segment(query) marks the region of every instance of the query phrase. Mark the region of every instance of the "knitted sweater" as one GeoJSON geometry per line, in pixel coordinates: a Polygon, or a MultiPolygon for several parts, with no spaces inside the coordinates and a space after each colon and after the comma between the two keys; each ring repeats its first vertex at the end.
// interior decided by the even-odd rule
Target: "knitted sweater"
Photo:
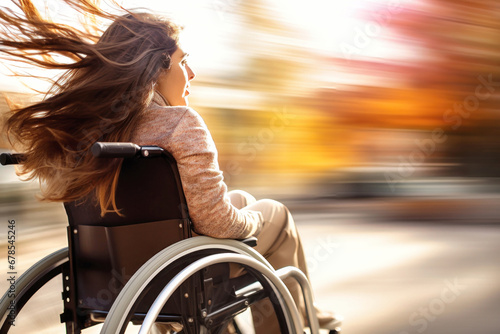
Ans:
{"type": "Polygon", "coordinates": [[[140,145],[157,145],[171,153],[177,163],[191,219],[197,233],[219,238],[244,238],[258,234],[262,226],[263,218],[261,212],[246,210],[240,210],[231,205],[227,196],[227,187],[223,180],[223,176],[218,164],[216,146],[206,125],[200,115],[193,109],[183,106],[172,107],[167,104],[161,95],[155,93],[152,102],[141,117],[138,125],[132,134],[131,141],[140,145]]]}

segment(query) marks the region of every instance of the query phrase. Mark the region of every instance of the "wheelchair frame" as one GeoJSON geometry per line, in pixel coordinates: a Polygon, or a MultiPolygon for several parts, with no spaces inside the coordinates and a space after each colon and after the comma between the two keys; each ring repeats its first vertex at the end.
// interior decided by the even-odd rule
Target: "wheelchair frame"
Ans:
{"type": "MultiPolygon", "coordinates": [[[[314,308],[312,290],[306,276],[296,267],[287,267],[276,270],[257,252],[248,245],[255,245],[255,238],[240,241],[202,236],[190,237],[190,223],[186,204],[175,161],[168,152],[157,146],[140,146],[130,143],[96,143],[91,149],[96,158],[128,158],[140,161],[158,157],[167,162],[177,185],[177,199],[181,222],[187,221],[187,225],[179,226],[183,231],[181,240],[166,247],[140,266],[119,292],[109,310],[89,310],[81,307],[82,276],[78,269],[79,254],[76,236],[84,225],[71,225],[77,218],[71,208],[94,219],[90,213],[73,203],[65,203],[70,223],[68,230],[69,247],[60,250],[42,259],[19,277],[16,283],[16,295],[11,299],[6,292],[0,301],[0,334],[7,333],[11,326],[9,304],[14,303],[18,312],[33,295],[45,284],[60,273],[63,277],[63,289],[64,311],[60,321],[66,323],[66,332],[72,334],[104,321],[101,333],[123,333],[129,322],[142,323],[139,334],[149,333],[154,321],[166,322],[173,321],[182,323],[184,333],[220,333],[233,318],[254,303],[266,297],[271,299],[282,333],[302,333],[303,329],[297,308],[283,280],[289,278],[296,279],[302,290],[311,333],[319,333],[319,327],[314,308]],[[222,289],[214,281],[212,268],[229,263],[238,263],[248,274],[219,284],[230,294],[230,300],[222,305],[210,305],[213,295],[222,289]],[[175,297],[179,300],[183,314],[171,316],[161,313],[175,297]],[[152,289],[158,292],[147,312],[137,313],[136,309],[147,298],[146,294],[152,289]],[[153,284],[160,277],[165,278],[165,273],[171,276],[169,282],[163,286],[158,287],[153,284]],[[192,263],[179,269],[179,263],[187,261],[192,263]],[[228,290],[227,284],[234,284],[228,290]]],[[[23,154],[1,154],[0,161],[2,165],[22,163],[23,154]]],[[[112,229],[113,218],[102,226],[86,227],[92,234],[97,228],[112,229]]]]}

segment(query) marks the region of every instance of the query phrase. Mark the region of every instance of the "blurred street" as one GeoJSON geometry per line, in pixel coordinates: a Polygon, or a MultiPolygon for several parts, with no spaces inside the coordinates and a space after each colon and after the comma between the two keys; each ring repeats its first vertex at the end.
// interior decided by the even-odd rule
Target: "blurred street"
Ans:
{"type": "Polygon", "coordinates": [[[368,216],[358,217],[359,211],[340,215],[330,210],[315,211],[295,214],[303,237],[311,271],[310,275],[316,294],[316,301],[324,308],[330,308],[345,315],[344,333],[351,334],[372,333],[376,334],[445,333],[471,333],[492,334],[500,332],[500,321],[498,317],[500,306],[500,267],[496,258],[500,248],[500,225],[455,224],[449,221],[430,224],[423,222],[405,222],[373,220],[368,216]]]}
{"type": "MultiPolygon", "coordinates": [[[[500,225],[486,221],[468,222],[412,220],[388,220],[386,211],[394,211],[394,204],[381,200],[288,199],[283,200],[291,209],[302,236],[317,303],[323,308],[336,311],[346,316],[343,328],[345,334],[411,334],[416,333],[441,334],[445,333],[466,334],[472,333],[493,334],[500,332],[498,313],[500,306],[500,269],[497,258],[500,248],[500,225]]],[[[0,216],[5,223],[10,219],[15,219],[17,228],[17,269],[20,273],[45,255],[66,245],[65,218],[61,205],[35,202],[29,191],[18,191],[16,196],[21,202],[1,201],[0,216]]],[[[33,301],[27,305],[16,321],[16,326],[12,333],[64,333],[64,328],[57,323],[61,311],[60,290],[61,282],[58,278],[33,301]]],[[[0,262],[4,268],[0,287],[3,292],[7,289],[6,228],[4,223],[0,238],[0,262]]],[[[84,332],[97,333],[98,327],[84,332]]],[[[397,205],[404,205],[400,199],[397,205]]]]}
{"type": "MultiPolygon", "coordinates": [[[[121,7],[165,15],[186,26],[180,41],[197,76],[190,89],[189,105],[202,116],[217,146],[219,165],[228,188],[248,190],[259,199],[265,197],[280,200],[289,207],[301,232],[317,303],[323,308],[345,315],[344,334],[500,334],[500,129],[500,1],[431,0],[417,1],[358,0],[345,1],[225,0],[119,0],[121,7]]],[[[62,205],[35,201],[36,185],[18,182],[13,166],[0,167],[0,291],[8,287],[7,237],[9,221],[15,220],[16,238],[15,270],[19,275],[44,256],[66,246],[66,218],[62,205]]],[[[13,142],[8,140],[5,127],[10,110],[40,102],[53,80],[64,74],[57,70],[47,70],[8,57],[0,63],[0,153],[13,151],[13,142]]],[[[23,309],[11,334],[61,334],[65,331],[58,318],[62,311],[60,278],[53,281],[23,309]]],[[[70,9],[62,0],[32,1],[46,21],[92,32],[104,28],[111,22],[70,9]]],[[[97,129],[83,125],[65,136],[82,138],[97,129]]],[[[55,61],[67,56],[56,51],[42,55],[55,61]]],[[[2,24],[11,39],[21,36],[2,24]]],[[[10,1],[2,1],[4,8],[20,8],[10,1]]],[[[120,8],[110,7],[110,13],[124,14],[120,8]]],[[[78,146],[81,154],[88,154],[86,145],[78,146]]],[[[99,333],[98,326],[83,333],[99,333]]],[[[106,133],[97,139],[107,141],[106,133]]]]}

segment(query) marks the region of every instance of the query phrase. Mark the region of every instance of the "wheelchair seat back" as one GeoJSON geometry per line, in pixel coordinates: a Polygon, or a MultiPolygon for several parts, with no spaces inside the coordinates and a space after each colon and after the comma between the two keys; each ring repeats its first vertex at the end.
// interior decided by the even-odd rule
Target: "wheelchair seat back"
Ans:
{"type": "Polygon", "coordinates": [[[174,158],[165,152],[163,156],[148,158],[142,158],[124,159],[121,169],[116,192],[116,200],[117,206],[120,210],[121,216],[113,212],[108,213],[101,218],[101,210],[92,194],[85,199],[65,204],[70,226],[83,225],[100,225],[111,226],[137,224],[143,222],[159,221],[173,219],[188,219],[187,207],[174,158]]]}
{"type": "MultiPolygon", "coordinates": [[[[84,199],[64,204],[69,222],[68,231],[71,271],[68,290],[73,293],[65,304],[65,313],[72,318],[77,314],[104,312],[108,311],[119,293],[128,280],[144,263],[161,250],[179,241],[191,236],[189,216],[175,160],[166,152],[160,157],[123,159],[116,192],[116,203],[121,215],[113,212],[101,217],[100,208],[93,194],[84,199]],[[72,299],[77,301],[75,311],[72,299]]],[[[83,319],[73,319],[81,323],[83,319]]]]}

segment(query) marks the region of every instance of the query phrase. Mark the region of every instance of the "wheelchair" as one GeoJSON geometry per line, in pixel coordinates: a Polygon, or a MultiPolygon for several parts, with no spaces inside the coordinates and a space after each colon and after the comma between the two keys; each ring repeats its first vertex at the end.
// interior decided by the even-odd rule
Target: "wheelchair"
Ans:
{"type": "MultiPolygon", "coordinates": [[[[129,323],[140,325],[139,334],[150,333],[154,323],[166,324],[169,333],[203,334],[208,333],[225,333],[230,325],[236,333],[243,333],[237,322],[238,315],[268,298],[272,305],[273,317],[278,321],[281,333],[305,333],[299,312],[283,280],[294,279],[299,283],[305,303],[310,333],[319,333],[319,327],[313,304],[312,289],[305,275],[296,267],[287,267],[276,270],[251,246],[256,246],[257,238],[241,240],[218,239],[205,236],[193,235],[188,209],[175,160],[169,153],[157,146],[141,146],[131,143],[98,143],[91,148],[94,157],[101,159],[122,159],[116,194],[116,202],[121,214],[109,213],[101,217],[99,206],[92,197],[64,204],[69,224],[67,228],[68,246],[42,259],[16,280],[15,296],[6,292],[0,301],[0,334],[8,333],[15,318],[29,299],[52,278],[62,274],[62,295],[64,310],[60,317],[68,334],[77,334],[89,327],[103,323],[101,333],[110,334],[124,333],[129,323]],[[235,277],[230,276],[230,266],[236,264],[244,274],[235,277]]],[[[0,161],[2,165],[22,163],[23,154],[1,154],[0,161]]],[[[341,332],[337,327],[331,334],[341,332]]]]}

